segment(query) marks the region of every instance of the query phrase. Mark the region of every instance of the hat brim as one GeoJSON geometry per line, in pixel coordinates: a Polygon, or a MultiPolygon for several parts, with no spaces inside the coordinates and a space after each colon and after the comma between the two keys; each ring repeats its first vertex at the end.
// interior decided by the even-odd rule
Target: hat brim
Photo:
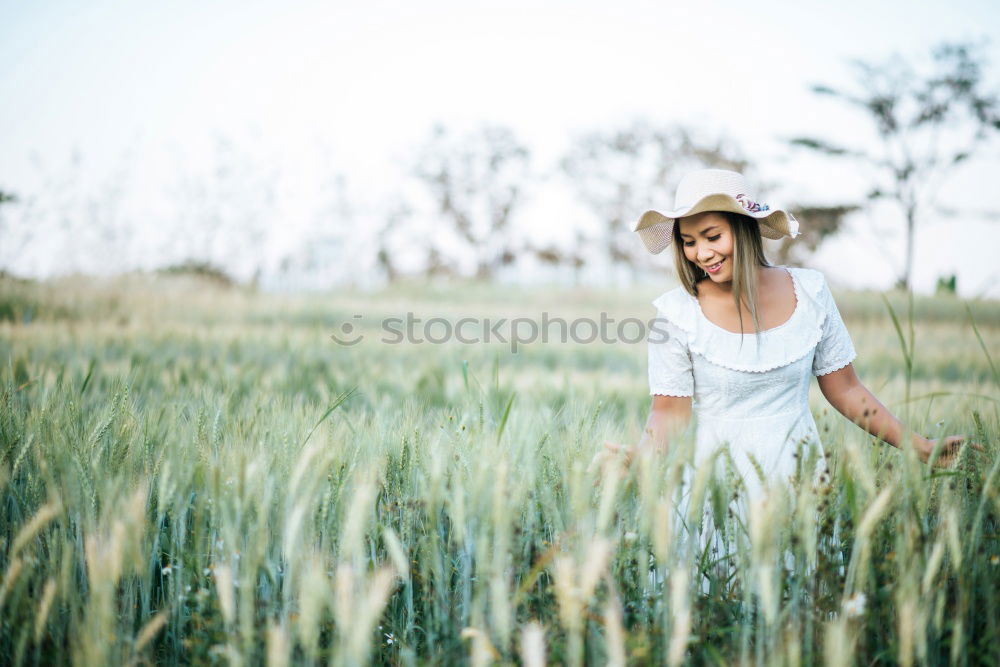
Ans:
{"type": "Polygon", "coordinates": [[[654,210],[646,211],[640,218],[634,229],[640,236],[647,249],[653,254],[659,254],[672,242],[674,225],[678,219],[706,212],[729,212],[746,216],[758,220],[761,236],[774,240],[787,236],[794,237],[798,235],[798,222],[792,214],[780,209],[751,212],[744,208],[735,198],[725,194],[713,194],[703,198],[692,206],[673,211],[661,212],[654,210]]]}

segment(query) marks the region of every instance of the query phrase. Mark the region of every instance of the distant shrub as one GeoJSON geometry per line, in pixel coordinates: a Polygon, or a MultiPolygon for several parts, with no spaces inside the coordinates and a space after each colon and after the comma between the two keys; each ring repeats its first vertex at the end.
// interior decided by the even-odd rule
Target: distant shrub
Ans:
{"type": "Polygon", "coordinates": [[[955,295],[957,292],[957,277],[955,273],[947,276],[940,276],[937,280],[935,291],[936,294],[943,295],[955,295]]]}
{"type": "Polygon", "coordinates": [[[222,286],[230,287],[236,284],[235,280],[222,268],[208,262],[193,260],[187,260],[183,262],[167,266],[157,270],[157,274],[175,276],[190,276],[206,280],[222,286]]]}
{"type": "Polygon", "coordinates": [[[36,294],[31,293],[31,288],[35,281],[20,278],[4,270],[0,270],[0,321],[21,322],[29,322],[36,316],[42,305],[36,294]]]}

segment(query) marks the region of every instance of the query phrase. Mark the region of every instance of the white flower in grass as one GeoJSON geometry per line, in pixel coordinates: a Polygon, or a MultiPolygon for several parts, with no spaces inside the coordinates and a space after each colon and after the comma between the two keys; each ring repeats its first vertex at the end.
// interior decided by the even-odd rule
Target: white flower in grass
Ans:
{"type": "Polygon", "coordinates": [[[864,614],[867,597],[864,592],[855,592],[852,596],[843,602],[843,610],[847,618],[857,618],[864,614]]]}

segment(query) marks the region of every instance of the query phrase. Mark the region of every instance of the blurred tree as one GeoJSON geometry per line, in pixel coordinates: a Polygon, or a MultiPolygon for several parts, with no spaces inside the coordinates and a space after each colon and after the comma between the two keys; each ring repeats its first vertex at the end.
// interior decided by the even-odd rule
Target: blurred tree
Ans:
{"type": "Polygon", "coordinates": [[[775,260],[782,265],[803,263],[807,255],[816,251],[820,244],[839,230],[843,220],[847,215],[859,209],[859,206],[850,203],[830,206],[814,205],[794,205],[789,207],[791,213],[801,222],[799,235],[794,239],[786,237],[776,242],[775,260]]]}
{"type": "Polygon", "coordinates": [[[855,160],[870,166],[877,175],[877,183],[868,194],[869,200],[886,199],[897,203],[904,213],[906,228],[905,265],[897,281],[900,288],[909,289],[912,278],[914,231],[918,221],[926,217],[925,212],[935,208],[939,214],[957,213],[936,208],[936,195],[944,180],[986,144],[987,140],[1000,129],[1000,106],[995,92],[984,90],[983,59],[971,44],[944,43],[932,49],[932,66],[929,72],[919,74],[898,56],[885,63],[855,62],[857,91],[841,91],[820,84],[813,87],[814,93],[835,97],[863,111],[874,126],[881,143],[876,147],[850,147],[833,144],[816,137],[796,137],[790,143],[830,156],[855,160]]]}
{"type": "MultiPolygon", "coordinates": [[[[431,138],[419,151],[414,173],[431,194],[437,208],[450,224],[450,229],[475,263],[475,277],[483,279],[492,278],[500,267],[513,263],[518,252],[517,241],[511,224],[515,212],[523,199],[523,189],[529,176],[530,152],[509,129],[502,127],[487,127],[463,136],[456,136],[439,125],[434,128],[431,138]]],[[[427,251],[437,273],[450,266],[442,251],[433,246],[427,251]]]]}
{"type": "Polygon", "coordinates": [[[644,120],[637,120],[625,127],[608,131],[596,131],[579,137],[561,161],[561,168],[570,179],[581,200],[603,223],[601,238],[611,265],[625,265],[634,277],[639,266],[648,261],[646,252],[632,230],[635,222],[643,211],[652,208],[663,208],[673,202],[674,190],[681,175],[691,169],[707,167],[725,168],[746,173],[749,162],[741,157],[737,148],[722,140],[706,142],[695,139],[689,129],[673,126],[654,126],[644,120]]]}
{"type": "Polygon", "coordinates": [[[586,258],[583,250],[589,239],[578,230],[575,236],[573,246],[568,248],[552,243],[543,246],[529,242],[526,246],[525,250],[533,255],[540,265],[558,269],[568,267],[572,272],[573,285],[579,285],[581,271],[586,263],[586,258]]]}
{"type": "Polygon", "coordinates": [[[391,283],[397,281],[400,276],[400,272],[396,266],[391,253],[385,244],[380,244],[376,256],[376,263],[385,276],[386,280],[391,283]]]}
{"type": "Polygon", "coordinates": [[[239,281],[251,280],[263,272],[266,245],[272,240],[271,231],[276,229],[278,193],[281,176],[279,162],[257,138],[240,143],[228,136],[219,133],[215,138],[212,160],[205,169],[195,169],[194,163],[181,167],[177,183],[167,187],[166,193],[177,208],[176,214],[177,226],[170,240],[176,247],[163,249],[179,259],[175,263],[204,263],[221,267],[239,281]]]}

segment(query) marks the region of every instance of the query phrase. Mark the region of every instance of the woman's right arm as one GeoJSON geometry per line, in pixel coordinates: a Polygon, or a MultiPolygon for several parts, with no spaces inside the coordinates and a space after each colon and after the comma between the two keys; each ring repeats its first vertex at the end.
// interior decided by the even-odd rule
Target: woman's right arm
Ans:
{"type": "Polygon", "coordinates": [[[634,458],[647,452],[666,453],[671,439],[686,427],[691,417],[691,397],[680,397],[661,395],[653,395],[650,412],[638,445],[625,445],[608,441],[604,443],[605,451],[597,455],[591,465],[602,465],[608,456],[615,456],[620,453],[624,453],[624,464],[629,465],[634,458]]]}
{"type": "Polygon", "coordinates": [[[691,409],[692,401],[691,397],[681,397],[658,395],[653,395],[650,412],[640,441],[636,448],[639,453],[647,449],[661,453],[665,453],[672,438],[686,427],[691,417],[691,409]]]}
{"type": "Polygon", "coordinates": [[[604,449],[596,454],[590,466],[602,465],[610,458],[622,454],[627,464],[639,453],[666,452],[671,439],[688,424],[691,416],[694,385],[693,367],[685,330],[675,322],[685,322],[691,309],[689,298],[679,287],[653,301],[657,306],[657,317],[650,322],[650,334],[648,338],[648,373],[650,393],[652,397],[650,412],[638,444],[632,445],[604,442],[604,449]]]}

